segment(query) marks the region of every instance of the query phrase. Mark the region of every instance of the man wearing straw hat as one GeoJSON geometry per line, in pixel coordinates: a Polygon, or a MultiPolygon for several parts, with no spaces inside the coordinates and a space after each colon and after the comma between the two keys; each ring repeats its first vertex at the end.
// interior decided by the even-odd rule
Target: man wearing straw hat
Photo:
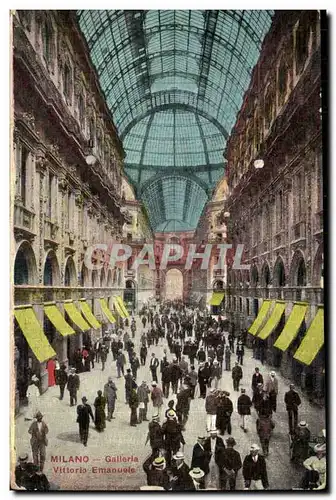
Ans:
{"type": "Polygon", "coordinates": [[[47,435],[49,430],[47,424],[43,421],[43,417],[42,412],[38,411],[35,416],[36,420],[31,425],[28,431],[29,434],[31,434],[31,439],[30,441],[31,445],[34,464],[39,467],[41,473],[43,470],[46,457],[46,447],[48,444],[47,435]]]}
{"type": "Polygon", "coordinates": [[[196,491],[202,489],[201,487],[202,485],[202,480],[204,477],[204,472],[198,467],[197,467],[190,470],[189,474],[193,481],[194,488],[196,491]]]}
{"type": "Polygon", "coordinates": [[[159,486],[167,490],[169,489],[169,478],[166,467],[166,459],[162,456],[157,456],[151,463],[145,462],[143,466],[145,472],[147,476],[147,486],[159,486]]]}
{"type": "Polygon", "coordinates": [[[172,471],[173,477],[171,481],[171,487],[173,491],[187,491],[194,490],[194,485],[192,480],[189,474],[190,469],[184,461],[184,456],[183,452],[179,451],[173,456],[172,466],[173,465],[172,471]]]}
{"type": "Polygon", "coordinates": [[[245,488],[243,489],[250,490],[259,490],[268,489],[268,480],[266,464],[265,458],[259,454],[260,449],[257,444],[252,444],[250,448],[250,453],[246,455],[243,463],[243,475],[245,488]]]}

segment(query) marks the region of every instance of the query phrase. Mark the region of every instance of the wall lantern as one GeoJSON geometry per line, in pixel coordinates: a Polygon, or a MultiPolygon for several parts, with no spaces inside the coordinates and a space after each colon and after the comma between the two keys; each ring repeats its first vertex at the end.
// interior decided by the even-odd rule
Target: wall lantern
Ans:
{"type": "Polygon", "coordinates": [[[262,159],[258,159],[254,161],[254,167],[257,169],[262,169],[264,166],[264,161],[262,159]]]}

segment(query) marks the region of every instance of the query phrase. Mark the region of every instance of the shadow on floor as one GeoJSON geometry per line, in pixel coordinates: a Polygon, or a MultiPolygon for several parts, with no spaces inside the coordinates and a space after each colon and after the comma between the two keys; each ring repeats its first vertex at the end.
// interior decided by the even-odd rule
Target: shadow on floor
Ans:
{"type": "Polygon", "coordinates": [[[65,432],[67,433],[63,433],[56,435],[57,439],[59,439],[63,441],[67,441],[71,442],[80,443],[80,438],[78,433],[70,432],[65,432]]]}

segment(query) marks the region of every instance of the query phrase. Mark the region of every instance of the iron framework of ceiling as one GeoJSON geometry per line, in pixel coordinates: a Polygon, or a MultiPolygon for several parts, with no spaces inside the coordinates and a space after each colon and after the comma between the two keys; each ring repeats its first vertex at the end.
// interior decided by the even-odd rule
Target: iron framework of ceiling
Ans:
{"type": "Polygon", "coordinates": [[[204,206],[216,184],[224,172],[223,151],[250,81],[252,70],[258,59],[262,42],[271,25],[273,11],[165,10],[131,11],[85,10],[77,12],[78,22],[88,44],[92,61],[97,70],[101,86],[123,142],[126,153],[125,171],[146,206],[153,229],[169,231],[195,228],[204,206]]]}

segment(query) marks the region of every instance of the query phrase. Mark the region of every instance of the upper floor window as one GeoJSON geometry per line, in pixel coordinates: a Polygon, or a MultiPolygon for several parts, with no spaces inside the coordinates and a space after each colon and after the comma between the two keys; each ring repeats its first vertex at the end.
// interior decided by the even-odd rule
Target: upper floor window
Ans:
{"type": "Polygon", "coordinates": [[[287,67],[285,61],[281,61],[281,62],[278,68],[278,75],[277,73],[278,79],[278,105],[281,106],[284,104],[287,92],[287,80],[288,76],[287,67]]]}
{"type": "Polygon", "coordinates": [[[67,61],[64,65],[63,74],[63,90],[64,94],[66,97],[70,102],[71,104],[72,96],[72,73],[71,68],[68,62],[67,61]]]}
{"type": "Polygon", "coordinates": [[[92,147],[96,146],[95,145],[95,124],[93,116],[90,120],[89,129],[90,137],[90,141],[92,141],[92,147]]]}
{"type": "Polygon", "coordinates": [[[297,75],[301,73],[303,69],[309,53],[309,48],[310,28],[308,24],[304,22],[304,19],[301,19],[295,33],[295,50],[296,72],[297,75]]]}
{"type": "Polygon", "coordinates": [[[84,130],[85,127],[85,109],[84,98],[82,94],[80,94],[78,98],[78,113],[80,125],[81,125],[84,130]]]}
{"type": "Polygon", "coordinates": [[[270,89],[268,89],[265,95],[264,107],[265,119],[265,130],[267,131],[270,127],[273,117],[273,97],[272,93],[270,89]]]}
{"type": "Polygon", "coordinates": [[[296,222],[300,222],[304,216],[305,198],[305,179],[304,174],[305,173],[302,172],[298,173],[295,180],[296,180],[296,222]]]}
{"type": "Polygon", "coordinates": [[[54,36],[52,27],[50,22],[47,18],[43,24],[42,31],[43,51],[43,55],[48,65],[52,63],[53,55],[53,41],[54,43],[53,36],[54,36]]]}
{"type": "Polygon", "coordinates": [[[53,215],[53,209],[54,189],[54,176],[50,171],[49,175],[48,184],[48,190],[47,209],[47,216],[51,219],[53,215]]]}
{"type": "Polygon", "coordinates": [[[23,144],[17,144],[16,147],[16,190],[17,194],[21,199],[23,205],[26,205],[27,189],[26,182],[29,156],[30,152],[23,144]]]}
{"type": "Polygon", "coordinates": [[[283,192],[284,191],[280,190],[277,195],[276,210],[276,214],[277,228],[279,232],[281,230],[283,226],[283,222],[284,206],[283,192]]]}

